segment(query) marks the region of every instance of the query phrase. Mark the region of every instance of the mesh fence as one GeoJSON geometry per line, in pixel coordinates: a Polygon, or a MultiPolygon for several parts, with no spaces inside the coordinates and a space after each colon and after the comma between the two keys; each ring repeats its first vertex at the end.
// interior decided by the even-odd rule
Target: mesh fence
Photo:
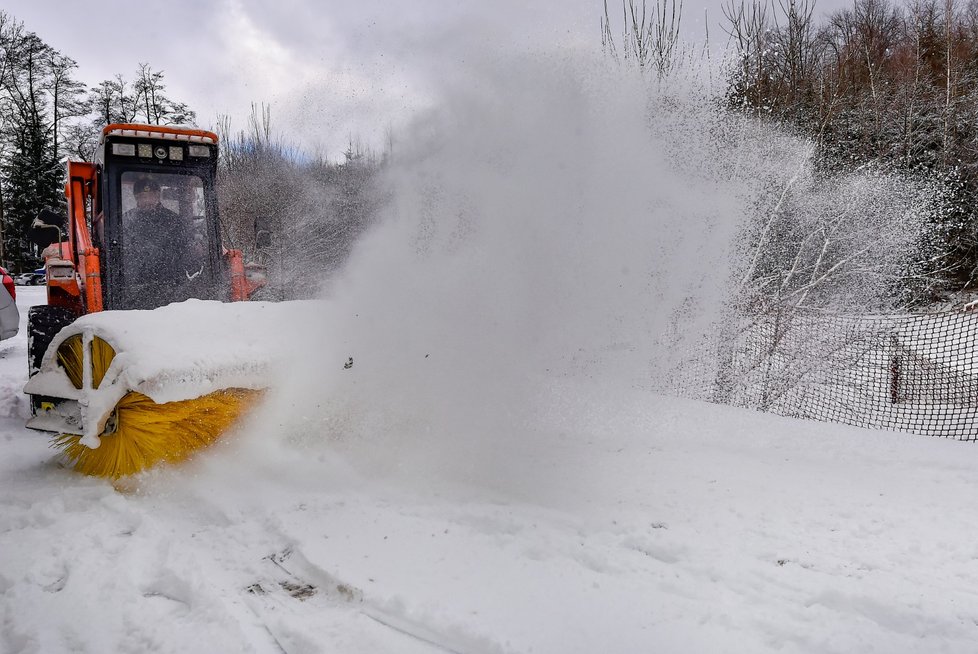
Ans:
{"type": "Polygon", "coordinates": [[[978,313],[956,312],[925,314],[850,317],[797,311],[784,311],[732,321],[723,325],[700,344],[675,360],[670,373],[663,378],[664,390],[692,398],[762,410],[788,416],[967,440],[978,440],[978,313]]]}

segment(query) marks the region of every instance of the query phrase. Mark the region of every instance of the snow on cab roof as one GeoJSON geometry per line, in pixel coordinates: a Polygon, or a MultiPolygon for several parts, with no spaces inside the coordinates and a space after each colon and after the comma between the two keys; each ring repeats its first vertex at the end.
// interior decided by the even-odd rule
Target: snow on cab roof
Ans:
{"type": "Polygon", "coordinates": [[[190,125],[156,125],[132,123],[114,123],[103,128],[100,138],[100,143],[104,142],[105,137],[111,135],[185,141],[214,144],[219,140],[215,133],[190,125]]]}

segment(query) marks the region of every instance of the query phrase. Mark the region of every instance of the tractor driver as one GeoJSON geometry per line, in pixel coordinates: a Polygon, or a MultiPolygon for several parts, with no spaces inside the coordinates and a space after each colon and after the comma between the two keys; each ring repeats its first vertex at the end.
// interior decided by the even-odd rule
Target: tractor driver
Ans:
{"type": "Polygon", "coordinates": [[[177,214],[164,207],[161,203],[161,188],[159,183],[150,176],[140,176],[134,183],[132,189],[136,204],[136,208],[130,210],[127,214],[133,214],[133,217],[144,220],[150,219],[177,220],[177,214]]]}
{"type": "Polygon", "coordinates": [[[193,251],[193,231],[188,221],[161,204],[161,185],[150,175],[141,175],[133,183],[132,190],[136,206],[123,214],[123,222],[125,271],[131,282],[142,284],[150,283],[158,288],[159,293],[166,293],[166,288],[183,280],[185,276],[191,274],[193,251]]]}

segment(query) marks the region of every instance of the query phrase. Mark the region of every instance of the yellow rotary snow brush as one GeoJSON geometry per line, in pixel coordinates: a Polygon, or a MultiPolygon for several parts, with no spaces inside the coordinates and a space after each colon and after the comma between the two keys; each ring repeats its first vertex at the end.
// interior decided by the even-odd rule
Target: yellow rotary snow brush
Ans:
{"type": "Polygon", "coordinates": [[[62,452],[69,465],[81,473],[117,479],[159,464],[181,461],[217,440],[254,406],[271,380],[273,364],[281,360],[282,325],[291,322],[310,323],[305,302],[224,304],[217,302],[192,301],[149,311],[102,312],[84,316],[62,330],[49,346],[39,370],[24,390],[40,399],[39,411],[27,426],[53,433],[53,446],[62,452]]]}
{"type": "MultiPolygon", "coordinates": [[[[52,438],[53,447],[62,451],[70,465],[76,470],[85,474],[115,479],[138,472],[163,462],[171,463],[184,460],[198,450],[211,444],[232,425],[260,392],[244,389],[227,389],[192,399],[159,404],[140,392],[129,392],[116,404],[100,438],[99,448],[92,449],[80,443],[82,436],[77,434],[60,434],[52,438]]],[[[80,390],[84,382],[83,336],[76,334],[62,343],[57,352],[58,359],[70,381],[80,390]]],[[[113,348],[102,339],[97,337],[92,340],[92,384],[98,388],[115,356],[113,348]]]]}
{"type": "Polygon", "coordinates": [[[62,451],[69,464],[77,471],[85,474],[115,479],[141,471],[160,463],[172,463],[185,460],[198,450],[216,441],[240,416],[259,392],[243,389],[232,389],[189,400],[159,404],[137,392],[128,393],[115,407],[111,427],[101,435],[99,448],[92,449],[80,443],[82,436],[75,434],[60,434],[52,439],[53,446],[62,451]]]}

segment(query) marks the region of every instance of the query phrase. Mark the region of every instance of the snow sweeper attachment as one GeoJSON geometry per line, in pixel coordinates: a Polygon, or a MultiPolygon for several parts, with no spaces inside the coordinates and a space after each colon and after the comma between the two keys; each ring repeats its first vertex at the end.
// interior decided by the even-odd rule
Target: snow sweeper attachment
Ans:
{"type": "Polygon", "coordinates": [[[216,201],[217,135],[196,128],[116,123],[103,129],[94,163],[68,163],[67,216],[44,210],[31,229],[45,261],[47,305],[33,307],[28,314],[28,354],[31,376],[24,390],[31,396],[31,428],[53,433],[53,443],[75,469],[88,474],[117,478],[163,462],[182,459],[213,441],[232,425],[267,385],[279,330],[292,303],[243,302],[264,284],[264,269],[244,264],[241,251],[224,248],[216,201]]]}
{"type": "Polygon", "coordinates": [[[276,373],[275,366],[285,359],[281,335],[296,321],[309,321],[312,302],[247,302],[228,304],[212,301],[187,300],[150,311],[106,311],[83,316],[58,332],[41,359],[39,370],[28,382],[26,392],[46,400],[27,426],[54,433],[54,442],[75,469],[86,474],[118,478],[160,462],[177,462],[216,440],[255,402],[276,373]]]}

